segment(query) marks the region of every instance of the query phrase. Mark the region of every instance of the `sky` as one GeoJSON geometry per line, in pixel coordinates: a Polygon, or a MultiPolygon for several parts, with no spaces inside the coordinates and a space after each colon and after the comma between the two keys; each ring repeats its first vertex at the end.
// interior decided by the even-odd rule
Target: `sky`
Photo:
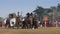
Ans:
{"type": "Polygon", "coordinates": [[[58,4],[59,2],[60,4],[60,0],[0,0],[0,17],[4,17],[4,18],[8,16],[9,13],[17,13],[19,11],[21,15],[21,11],[22,13],[22,15],[25,16],[27,12],[31,12],[35,10],[37,6],[41,6],[45,8],[48,8],[52,6],[57,6],[58,4]]]}

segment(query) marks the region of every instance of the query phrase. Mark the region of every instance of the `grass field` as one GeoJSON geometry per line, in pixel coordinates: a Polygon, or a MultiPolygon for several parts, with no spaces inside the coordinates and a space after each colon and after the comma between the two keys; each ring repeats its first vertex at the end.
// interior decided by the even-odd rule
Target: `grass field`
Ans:
{"type": "Polygon", "coordinates": [[[35,30],[31,29],[4,29],[0,28],[0,34],[60,34],[60,28],[52,27],[48,28],[43,28],[33,29],[35,30]]]}

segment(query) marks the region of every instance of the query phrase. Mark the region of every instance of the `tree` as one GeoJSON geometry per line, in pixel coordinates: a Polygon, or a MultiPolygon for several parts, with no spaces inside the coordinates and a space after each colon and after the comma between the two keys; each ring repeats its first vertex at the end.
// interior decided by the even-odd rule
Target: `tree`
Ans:
{"type": "Polygon", "coordinates": [[[60,12],[60,4],[58,2],[57,11],[60,12]]]}
{"type": "Polygon", "coordinates": [[[43,17],[43,16],[47,15],[50,19],[50,13],[53,11],[49,8],[45,8],[38,6],[37,6],[36,10],[32,11],[35,12],[39,17],[41,21],[43,17]]]}
{"type": "Polygon", "coordinates": [[[41,20],[43,16],[44,10],[44,8],[39,6],[37,6],[36,10],[32,11],[35,12],[38,16],[39,14],[39,19],[41,20]]]}
{"type": "Polygon", "coordinates": [[[2,16],[1,18],[0,16],[0,22],[4,21],[3,20],[2,16]]]}

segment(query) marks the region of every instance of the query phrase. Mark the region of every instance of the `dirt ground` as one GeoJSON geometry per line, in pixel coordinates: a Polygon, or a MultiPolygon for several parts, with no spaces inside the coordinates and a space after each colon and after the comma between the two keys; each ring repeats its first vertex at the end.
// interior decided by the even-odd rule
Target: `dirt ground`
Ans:
{"type": "Polygon", "coordinates": [[[37,29],[10,29],[0,28],[0,34],[60,34],[60,26],[59,28],[53,27],[43,28],[41,27],[37,29]]]}

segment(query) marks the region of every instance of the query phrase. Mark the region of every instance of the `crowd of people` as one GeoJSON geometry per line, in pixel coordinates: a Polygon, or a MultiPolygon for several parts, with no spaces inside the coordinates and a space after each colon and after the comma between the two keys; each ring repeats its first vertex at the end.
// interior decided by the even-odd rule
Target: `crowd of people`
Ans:
{"type": "Polygon", "coordinates": [[[8,28],[6,27],[11,28],[16,28],[14,27],[20,28],[20,27],[24,29],[37,28],[38,28],[39,19],[35,16],[38,16],[33,14],[33,13],[27,13],[26,18],[24,18],[18,15],[19,16],[13,17],[13,14],[10,14],[9,17],[2,22],[2,27],[8,28]]]}
{"type": "MultiPolygon", "coordinates": [[[[5,19],[2,23],[2,27],[8,28],[6,27],[11,28],[15,28],[19,29],[17,28],[28,29],[33,29],[31,28],[37,29],[39,27],[50,27],[55,26],[53,27],[58,26],[57,23],[58,25],[57,21],[53,22],[55,21],[51,22],[47,20],[45,23],[44,21],[40,22],[39,17],[38,19],[37,14],[29,13],[28,12],[26,16],[28,17],[24,18],[20,17],[22,16],[13,17],[12,13],[7,19],[5,19]]],[[[45,18],[45,20],[46,20],[46,19],[45,18]]]]}

